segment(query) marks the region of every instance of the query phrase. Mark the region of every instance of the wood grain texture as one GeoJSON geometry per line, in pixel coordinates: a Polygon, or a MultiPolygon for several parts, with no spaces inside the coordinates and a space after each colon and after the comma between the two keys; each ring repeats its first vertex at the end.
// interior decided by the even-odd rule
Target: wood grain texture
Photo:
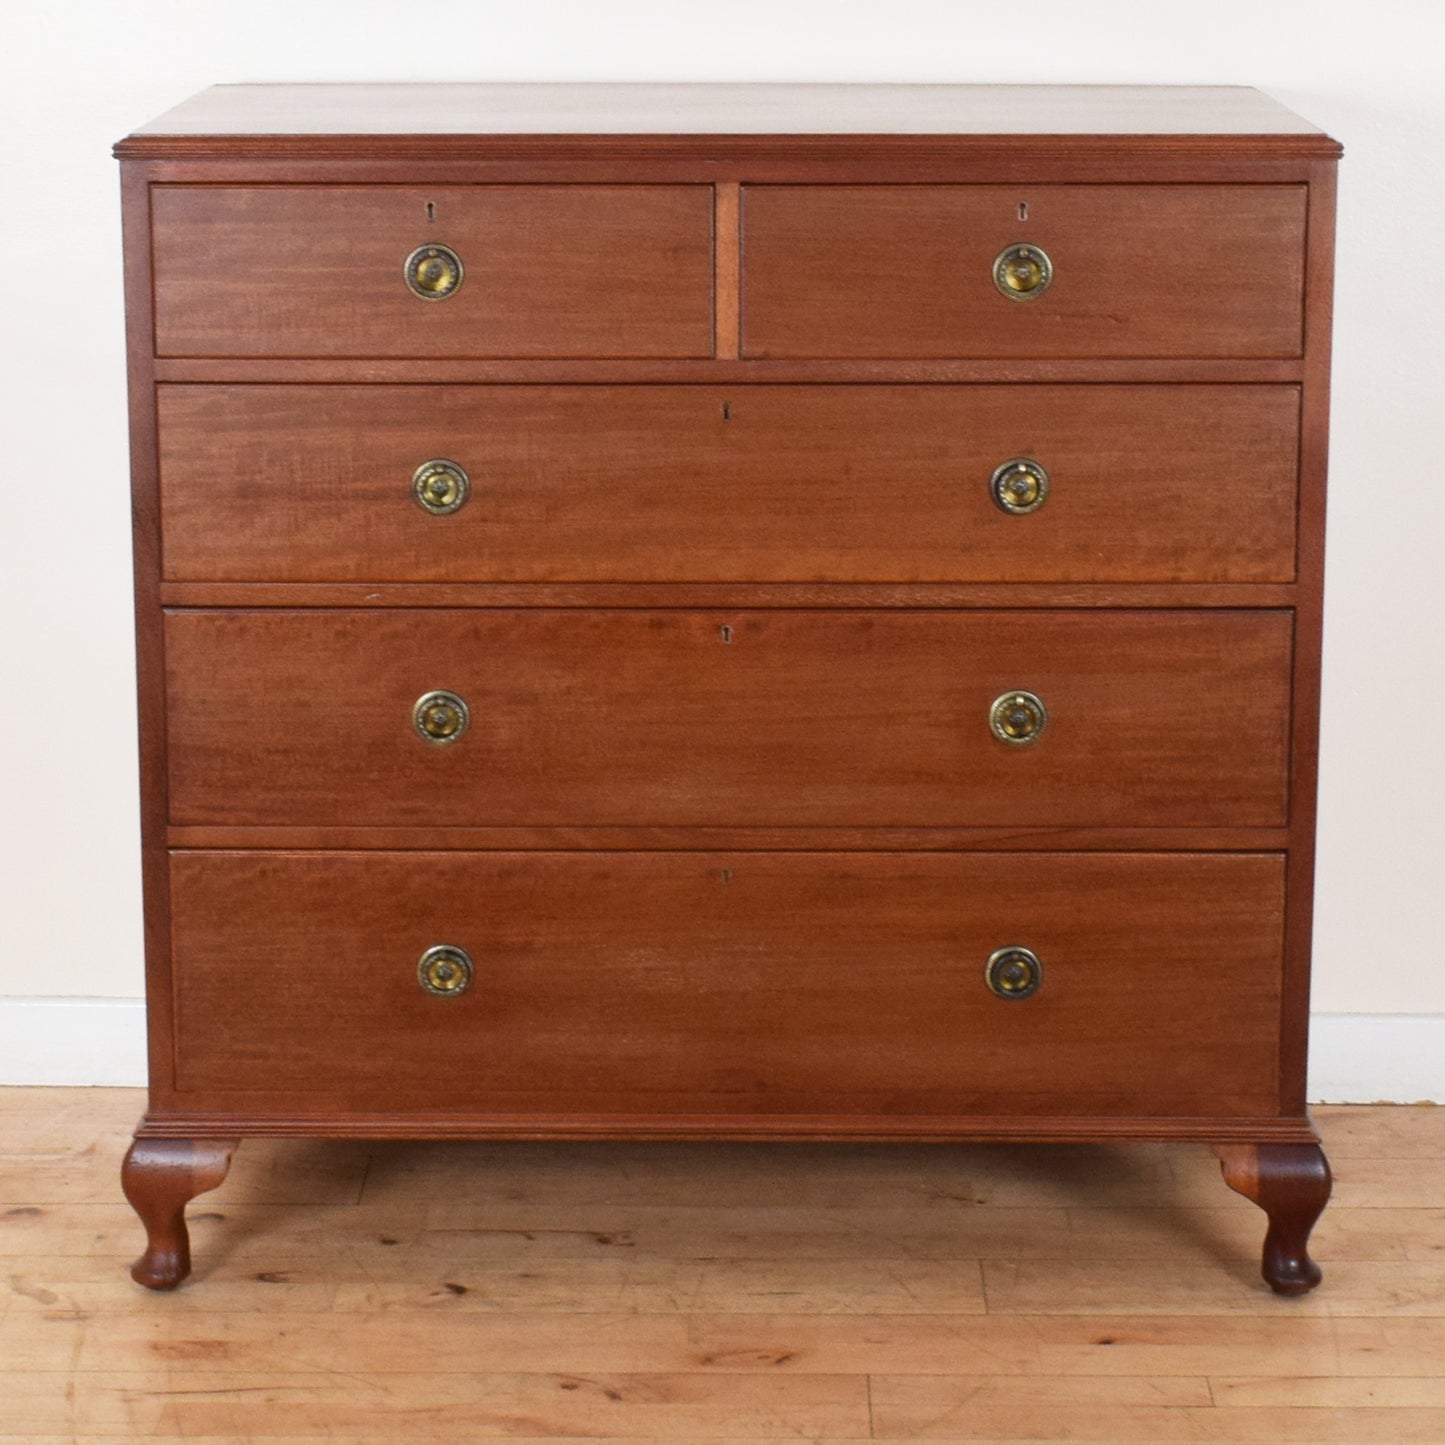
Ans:
{"type": "MultiPolygon", "coordinates": [[[[621,1258],[652,1264],[706,1255],[719,1282],[733,1266],[753,1290],[761,1265],[805,1261],[856,1262],[864,1272],[907,1261],[910,1284],[947,1261],[1021,1258],[1134,1262],[1153,1271],[1188,1253],[1204,1261],[1211,1250],[1241,1261],[1258,1251],[1258,1215],[1223,1203],[1201,1204],[1180,1190],[1172,1232],[1155,1204],[1081,1202],[1088,1181],[1071,1203],[1064,1170],[1012,1198],[959,1211],[926,1204],[807,1205],[770,1194],[769,1201],[680,1208],[646,1201],[585,1206],[560,1201],[476,1199],[476,1182],[489,1167],[478,1146],[455,1143],[421,1146],[459,1154],[450,1177],[467,1185],[452,1192],[443,1171],[390,1168],[391,1143],[371,1141],[387,1179],[364,1205],[344,1205],[356,1233],[348,1252],[327,1236],[327,1211],[251,1203],[205,1201],[192,1220],[202,1262],[220,1244],[228,1277],[209,1286],[203,1309],[221,1311],[243,1302],[249,1287],[241,1268],[298,1275],[291,1303],[297,1308],[370,1293],[377,1308],[395,1309],[427,1295],[432,1278],[466,1248],[481,1251],[495,1269],[621,1258]],[[408,1192],[435,1187],[449,1196],[397,1216],[408,1192]],[[406,1243],[415,1272],[387,1260],[382,1234],[406,1243]]],[[[96,1203],[6,1219],[8,1263],[48,1251],[47,1287],[66,1284],[135,1245],[136,1218],[127,1205],[96,1203]]],[[[1356,1209],[1331,1208],[1314,1238],[1320,1255],[1334,1262],[1426,1265],[1445,1228],[1442,1212],[1356,1209]]],[[[118,1278],[96,1300],[96,1313],[121,1315],[136,1295],[118,1278]]],[[[488,1353],[500,1369],[527,1362],[524,1341],[497,1342],[488,1353]]],[[[251,1140],[268,1160],[297,1142],[251,1140]]],[[[962,1270],[949,1271],[959,1304],[964,1301],[962,1270]]],[[[526,1156],[537,1145],[503,1145],[526,1156]]],[[[315,1155],[327,1146],[313,1139],[304,1143],[315,1155]]],[[[456,1307],[481,1314],[484,1301],[456,1307]]],[[[626,1368],[625,1353],[606,1366],[626,1368]]],[[[1048,1156],[1062,1146],[1038,1145],[1048,1156]]],[[[517,1169],[506,1176],[515,1191],[517,1169]]]]}
{"type": "MultiPolygon", "coordinates": [[[[219,1110],[193,1110],[176,1091],[153,1091],[152,1105],[136,1128],[136,1137],[165,1139],[210,1137],[222,1129],[239,1138],[352,1141],[409,1139],[433,1142],[695,1143],[766,1144],[782,1143],[933,1144],[979,1143],[1063,1145],[1085,1143],[1315,1144],[1319,1138],[1307,1116],[1232,1114],[1223,1116],[1096,1114],[1008,1115],[995,1112],[958,1114],[702,1113],[651,1116],[634,1113],[497,1113],[445,1111],[409,1112],[401,1120],[394,1110],[353,1111],[340,1096],[261,1089],[248,1091],[243,1103],[231,1103],[219,1110]]],[[[992,1107],[992,1098],[979,1101],[979,1107],[992,1107]]]]}
{"type": "MultiPolygon", "coordinates": [[[[1228,90],[227,88],[126,144],[127,256],[153,1073],[140,1156],[274,1131],[278,1181],[233,1196],[380,1204],[418,1181],[369,1140],[391,1132],[497,1142],[457,1148],[487,1183],[421,1170],[427,1195],[531,1201],[510,1170],[529,1138],[945,1140],[1059,1140],[1068,1161],[1042,1196],[1144,1211],[1130,1221],[1035,1220],[1056,1247],[911,1260],[821,1245],[787,1265],[576,1254],[412,1275],[307,1277],[303,1306],[456,1315],[704,1311],[705,1369],[798,1383],[739,1400],[668,1349],[642,1362],[598,1354],[585,1377],[440,1341],[417,1325],[401,1342],[471,1387],[420,1384],[446,1434],[940,1438],[963,1421],[972,1437],[1371,1439],[1369,1392],[1251,1384],[1250,1340],[1230,1334],[1210,1380],[1163,1349],[1086,1346],[1085,1385],[1051,1372],[1017,1398],[994,1357],[1028,1361],[1047,1310],[1125,1335],[1120,1321],[1167,1315],[1138,1267],[1182,1236],[1170,1298],[1219,1321],[1256,1307],[1257,1215],[1191,1162],[1187,1139],[1251,1160],[1319,1158],[1304,1100],[1334,142],[1256,95],[1228,90]],[[1050,958],[1086,951],[1089,1002],[1048,989],[1005,1018],[1058,1018],[1012,1045],[970,1011],[945,1041],[946,944],[1028,902],[1061,929],[1050,958]],[[456,1035],[420,1027],[411,995],[386,1011],[394,928],[434,923],[438,878],[469,928],[501,927],[495,984],[516,1026],[494,1039],[481,990],[436,1004],[478,1024],[456,1035]],[[849,1383],[837,1390],[813,1348],[731,1330],[779,1303],[811,1318],[926,1319],[922,1333],[830,1336],[849,1383]],[[472,503],[451,520],[422,517],[405,486],[438,437],[481,453],[472,503]],[[1008,519],[958,480],[1043,448],[1056,490],[1037,517],[1008,519]],[[1052,722],[1037,748],[1007,751],[983,730],[991,697],[1024,686],[1047,697],[1052,722]],[[403,255],[427,240],[458,246],[468,277],[451,302],[415,301],[400,282],[403,255]],[[431,686],[464,691],[474,724],[457,749],[428,749],[410,731],[411,702],[431,686]],[[1022,306],[992,289],[992,257],[1018,239],[1051,251],[1054,286],[1022,306]],[[1137,1151],[1092,1194],[1085,1141],[1129,1140],[1137,1151]],[[165,896],[168,839],[197,877],[173,919],[165,896]],[[398,1087],[385,1045],[399,1021],[398,1087]]],[[[391,1400],[316,1381],[317,1411],[273,1419],[264,1353],[250,1378],[200,1379],[146,1413],[155,1363],[232,1361],[211,1333],[140,1361],[116,1344],[113,1379],[50,1410],[26,1373],[45,1343],[5,1312],[70,1298],[18,1268],[0,1306],[0,1356],[29,1434],[396,1432],[391,1400]]],[[[1322,1223],[1333,1288],[1294,1309],[1431,1319],[1445,1293],[1429,1240],[1322,1223]]],[[[897,1179],[862,1166],[770,1186],[815,1201],[956,1207],[985,1195],[906,1145],[897,1179]]],[[[729,1195],[724,1151],[695,1148],[650,1195],[714,1210],[729,1195]]],[[[551,1154],[550,1203],[561,1209],[642,1197],[631,1179],[589,1180],[581,1153],[551,1154]]],[[[1418,1171],[1356,1155],[1338,1195],[1418,1205],[1418,1171]]],[[[1295,1262],[1318,1191],[1275,1181],[1271,1239],[1295,1262]]],[[[96,1181],[60,1155],[3,1186],[85,1199],[96,1181]]],[[[1431,1389],[1398,1383],[1388,1438],[1430,1438],[1431,1389]]],[[[1034,1164],[991,1182],[996,1200],[1039,1208],[1034,1164]]],[[[174,1264],[173,1203],[146,1205],[174,1264]]],[[[1349,1347],[1378,1374],[1384,1341],[1360,1334],[1349,1347]]]]}
{"type": "Polygon", "coordinates": [[[225,1182],[195,1210],[196,1286],[159,1298],[135,1289],[123,1271],[136,1246],[136,1222],[114,1196],[114,1174],[145,1096],[136,1090],[0,1090],[5,1182],[36,1181],[0,1214],[0,1439],[33,1442],[128,1439],[434,1442],[440,1417],[455,1436],[555,1445],[582,1432],[611,1444],[736,1439],[769,1412],[780,1428],[751,1440],[1022,1440],[1318,1442],[1435,1442],[1444,1436],[1445,1279],[1440,1275],[1445,1109],[1320,1109],[1325,1142],[1351,1180],[1353,1204],[1328,1210],[1316,1234],[1329,1286],[1304,1300],[1278,1301],[1256,1275],[1257,1210],[1221,1187],[1208,1150],[1155,1147],[953,1148],[457,1145],[248,1142],[225,1182]],[[300,1191],[345,1159],[352,1193],[303,1205],[300,1191]],[[838,1415],[859,1398],[873,1405],[870,1424],[838,1415]],[[65,1200],[44,1188],[44,1178],[69,1182],[65,1200]]]}
{"type": "Polygon", "coordinates": [[[179,1106],[202,1110],[240,1107],[255,1090],[320,1094],[335,1111],[406,1111],[740,1114],[1264,1114],[1272,1093],[1278,997],[1265,981],[1278,971],[1283,860],[1261,856],[656,854],[307,855],[179,853],[172,860],[179,1106]],[[996,999],[982,977],[988,955],[1009,944],[1031,947],[1045,964],[1042,987],[1027,1000],[996,999]],[[477,967],[470,990],[439,1000],[418,986],[417,958],[438,942],[466,949],[477,967]],[[386,1038],[384,1074],[356,1040],[386,1038]],[[344,988],[316,959],[345,958],[344,988]]]}
{"type": "Polygon", "coordinates": [[[183,849],[368,851],[389,850],[556,851],[560,850],[669,851],[684,848],[724,851],[897,851],[982,850],[986,851],[1243,852],[1282,851],[1289,843],[1287,828],[1034,827],[914,828],[715,827],[496,827],[419,825],[410,827],[342,826],[321,824],[312,826],[176,825],[166,831],[170,847],[183,849]]]}
{"type": "Polygon", "coordinates": [[[715,185],[714,234],[714,354],[717,359],[735,359],[740,356],[741,280],[740,187],[736,182],[723,181],[715,185]]]}
{"type": "Polygon", "coordinates": [[[151,189],[144,165],[128,162],[121,165],[121,209],[123,232],[132,552],[137,695],[139,812],[147,1018],[148,1077],[162,1088],[169,1085],[173,1051],[171,1046],[168,887],[165,831],[167,815],[166,708],[163,616],[158,595],[162,571],[161,508],[158,477],[156,398],[153,374],[154,337],[152,307],[153,277],[149,242],[151,189]]]}
{"type": "Polygon", "coordinates": [[[1289,582],[1294,574],[1299,391],[1294,387],[1188,386],[1096,387],[644,387],[190,386],[159,388],[165,579],[202,581],[815,582],[1289,582]],[[1038,513],[1013,517],[997,507],[988,485],[996,466],[1022,455],[1047,468],[1051,493],[1038,513]],[[416,506],[409,484],[416,466],[440,456],[466,469],[474,492],[459,512],[438,518],[416,506]]]}
{"type": "Polygon", "coordinates": [[[1329,1199],[1332,1181],[1329,1164],[1319,1146],[1258,1144],[1217,1148],[1225,1183],[1266,1211],[1269,1223],[1263,1250],[1262,1275],[1276,1293],[1289,1296],[1303,1295],[1318,1286],[1323,1273],[1307,1252],[1310,1233],[1329,1199]]]}
{"type": "Polygon", "coordinates": [[[1299,595],[1295,584],[1004,583],[894,584],[846,583],[454,583],[450,582],[352,583],[161,582],[159,593],[162,606],[221,608],[465,609],[470,608],[856,608],[900,610],[951,608],[994,609],[1002,602],[1012,609],[1293,608],[1299,595]]]}
{"type": "Polygon", "coordinates": [[[1306,192],[1304,187],[994,186],[747,186],[743,187],[743,355],[750,357],[1200,357],[1297,356],[1301,349],[1306,192]],[[1000,296],[991,277],[995,256],[1017,241],[1043,247],[1054,264],[1054,281],[1041,295],[1020,303],[1000,296]]]}
{"type": "Polygon", "coordinates": [[[1305,1098],[1307,1088],[1311,956],[1313,929],[1324,593],[1325,543],[1337,179],[1334,165],[1321,165],[1311,181],[1306,314],[1308,379],[1302,405],[1298,574],[1302,584],[1296,612],[1296,642],[1292,683],[1295,721],[1291,753],[1292,829],[1285,986],[1286,1004],[1282,1020],[1281,1109],[1293,1112],[1305,1098]]]}
{"type": "Polygon", "coordinates": [[[1115,140],[1085,136],[1057,144],[1025,137],[912,137],[868,138],[777,136],[740,137],[723,149],[714,141],[682,137],[493,137],[481,148],[473,138],[279,137],[268,154],[255,142],[192,138],[171,155],[142,161],[155,184],[300,185],[647,184],[1017,184],[1308,184],[1315,160],[1335,152],[1334,142],[1299,149],[1276,142],[1257,148],[1250,139],[1170,138],[1155,146],[1143,141],[1123,156],[1115,140]]]}
{"type": "Polygon", "coordinates": [[[277,357],[225,357],[155,358],[154,377],[161,382],[373,384],[671,384],[746,385],[762,383],[792,385],[868,383],[887,384],[1093,384],[1115,382],[1131,384],[1296,384],[1305,370],[1300,358],[1269,359],[1007,358],[802,359],[668,358],[642,359],[572,358],[556,359],[277,357]]]}
{"type": "Polygon", "coordinates": [[[712,355],[713,192],[709,186],[441,187],[152,187],[152,215],[157,353],[168,356],[330,356],[706,357],[712,355]],[[404,283],[403,264],[414,249],[433,241],[450,246],[461,258],[466,276],[454,295],[439,301],[418,299],[404,283]]]}
{"type": "Polygon", "coordinates": [[[176,824],[842,826],[1076,825],[1273,826],[1284,821],[1290,616],[1271,612],[968,613],[517,611],[427,614],[424,627],[409,613],[173,612],[167,618],[171,820],[176,824]],[[1021,687],[1039,694],[1051,718],[1036,744],[1013,747],[995,739],[987,721],[994,698],[1021,687]],[[420,738],[411,724],[415,699],[436,688],[464,697],[473,721],[458,743],[439,747],[420,738]]]}
{"type": "Polygon", "coordinates": [[[138,1283],[152,1290],[169,1290],[178,1287],[191,1273],[191,1259],[185,1209],[193,1197],[216,1188],[224,1181],[236,1145],[235,1141],[205,1141],[188,1138],[171,1140],[137,1139],[131,1146],[122,1165],[121,1179],[125,1195],[145,1224],[148,1238],[146,1250],[132,1267],[131,1276],[138,1283]]]}
{"type": "Polygon", "coordinates": [[[289,135],[324,140],[363,135],[424,138],[495,136],[708,136],[820,136],[917,135],[1042,137],[1054,145],[1070,135],[1131,137],[1130,144],[1237,136],[1258,144],[1272,136],[1303,150],[1321,143],[1339,149],[1312,124],[1260,91],[1240,86],[1136,86],[658,83],[506,84],[331,83],[212,86],[142,127],[130,139],[138,146],[190,137],[248,137],[273,145],[289,135]]]}

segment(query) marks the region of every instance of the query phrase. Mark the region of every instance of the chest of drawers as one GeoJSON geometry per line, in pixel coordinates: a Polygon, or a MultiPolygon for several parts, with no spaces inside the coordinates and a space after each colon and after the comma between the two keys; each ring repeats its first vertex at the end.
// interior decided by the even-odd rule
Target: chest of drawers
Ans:
{"type": "Polygon", "coordinates": [[[1305,1092],[1335,142],[1253,91],[1095,88],[279,86],[213,89],[124,141],[151,1092],[122,1180],[150,1236],[135,1279],[169,1288],[189,1271],[184,1205],[219,1182],[242,1137],[1190,1140],[1217,1148],[1227,1182],[1266,1210],[1265,1278],[1287,1294],[1319,1281],[1305,1244],[1330,1188],[1305,1092]]]}

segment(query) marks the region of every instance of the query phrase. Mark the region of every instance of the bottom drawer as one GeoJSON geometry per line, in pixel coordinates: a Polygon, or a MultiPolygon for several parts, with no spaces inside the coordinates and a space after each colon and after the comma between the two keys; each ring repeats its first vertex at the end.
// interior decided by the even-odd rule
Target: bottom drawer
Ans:
{"type": "Polygon", "coordinates": [[[177,1107],[201,1111],[646,1117],[684,1115],[997,1115],[1260,1116],[1277,1114],[1284,863],[1280,855],[747,853],[177,853],[171,857],[177,1107]],[[1042,964],[1041,984],[1027,997],[998,997],[985,982],[986,961],[1004,947],[1028,948],[1042,964]],[[435,944],[466,950],[475,970],[466,991],[440,997],[422,988],[417,962],[435,944]]]}

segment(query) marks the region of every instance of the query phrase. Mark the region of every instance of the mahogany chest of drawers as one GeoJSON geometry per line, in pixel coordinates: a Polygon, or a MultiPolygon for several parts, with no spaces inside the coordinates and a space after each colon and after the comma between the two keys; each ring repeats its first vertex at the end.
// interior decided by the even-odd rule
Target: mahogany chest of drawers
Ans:
{"type": "Polygon", "coordinates": [[[1318,1282],[1305,1243],[1330,1189],[1305,1093],[1335,142],[1253,91],[906,87],[263,86],[211,90],[122,142],[135,507],[151,1091],[123,1181],[150,1234],[134,1277],[167,1288],[188,1273],[185,1202],[218,1183],[243,1136],[1199,1141],[1218,1148],[1226,1180],[1268,1213],[1264,1276],[1283,1293],[1318,1282]]]}

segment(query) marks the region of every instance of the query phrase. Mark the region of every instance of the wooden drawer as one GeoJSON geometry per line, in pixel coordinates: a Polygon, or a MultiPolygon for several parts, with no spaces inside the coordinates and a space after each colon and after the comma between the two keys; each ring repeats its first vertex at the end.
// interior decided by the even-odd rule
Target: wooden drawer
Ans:
{"type": "Polygon", "coordinates": [[[700,357],[712,353],[713,190],[706,185],[340,186],[161,186],[152,188],[156,347],[161,356],[548,357],[700,357]],[[404,263],[416,247],[441,241],[460,256],[465,276],[454,294],[439,302],[414,296],[404,280],[404,263]]]}
{"type": "Polygon", "coordinates": [[[1301,353],[1306,188],[1286,185],[948,185],[793,186],[751,185],[743,189],[743,343],[748,357],[1294,357],[1301,353]],[[1023,302],[1005,298],[993,283],[994,258],[1015,242],[1041,247],[1054,265],[1049,289],[1023,302]]]}
{"type": "Polygon", "coordinates": [[[1276,1110],[1284,863],[1278,855],[469,853],[278,854],[175,853],[171,863],[178,1089],[200,1095],[311,1096],[343,1111],[757,1115],[809,1114],[1266,1114],[1276,1110]],[[1042,962],[1042,983],[1029,998],[1000,999],[985,986],[985,963],[995,949],[1028,947],[1042,962]],[[465,949],[476,970],[470,988],[452,998],[429,995],[418,984],[418,957],[438,943],[465,949]]]}
{"type": "Polygon", "coordinates": [[[1293,577],[1299,394],[1294,386],[312,386],[168,385],[158,389],[165,577],[178,580],[825,581],[1286,581],[1293,577]],[[459,463],[471,479],[471,497],[451,515],[429,516],[411,496],[413,471],[435,457],[459,463]],[[1040,463],[1051,485],[1039,511],[1011,516],[995,503],[988,484],[996,467],[1021,455],[1040,463]]]}
{"type": "Polygon", "coordinates": [[[1292,616],[1286,611],[784,611],[379,609],[374,611],[175,611],[166,617],[170,818],[180,824],[373,826],[492,825],[926,826],[973,825],[1275,826],[1285,822],[1292,616]],[[999,742],[988,726],[993,699],[1016,688],[1036,692],[1051,714],[1045,732],[1028,747],[999,742]],[[433,688],[460,694],[471,710],[467,733],[445,747],[423,741],[412,725],[413,702],[433,688]]]}

